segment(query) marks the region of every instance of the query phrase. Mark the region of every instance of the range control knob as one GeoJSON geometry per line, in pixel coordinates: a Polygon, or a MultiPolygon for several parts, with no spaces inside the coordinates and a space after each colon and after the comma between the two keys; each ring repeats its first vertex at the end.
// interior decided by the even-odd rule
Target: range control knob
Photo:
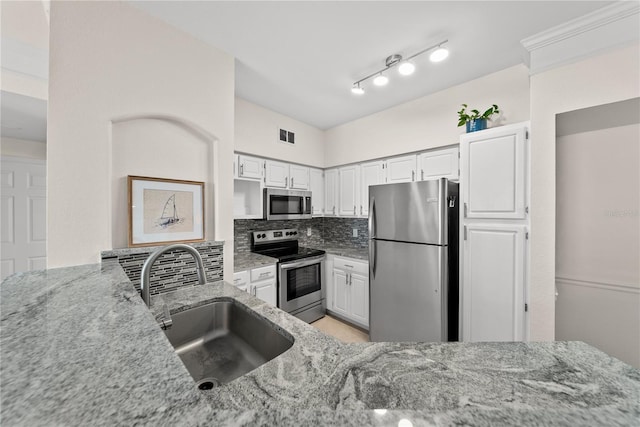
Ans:
{"type": "Polygon", "coordinates": [[[297,235],[297,231],[293,231],[292,233],[293,235],[297,235]]]}
{"type": "Polygon", "coordinates": [[[285,232],[285,235],[288,236],[292,233],[289,232],[285,232]]]}

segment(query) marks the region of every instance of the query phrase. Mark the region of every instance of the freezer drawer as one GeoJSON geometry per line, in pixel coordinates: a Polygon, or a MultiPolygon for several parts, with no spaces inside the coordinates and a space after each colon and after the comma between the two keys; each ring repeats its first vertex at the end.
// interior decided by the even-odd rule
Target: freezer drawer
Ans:
{"type": "Polygon", "coordinates": [[[375,240],[370,240],[370,341],[411,341],[434,342],[447,341],[447,288],[447,247],[439,246],[375,240]]]}

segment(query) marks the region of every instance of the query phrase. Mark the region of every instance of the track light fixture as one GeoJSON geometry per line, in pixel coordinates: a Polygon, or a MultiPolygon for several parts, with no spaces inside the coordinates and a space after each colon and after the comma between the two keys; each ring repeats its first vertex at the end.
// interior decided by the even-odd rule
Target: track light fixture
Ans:
{"type": "Polygon", "coordinates": [[[433,62],[439,62],[447,58],[449,51],[441,46],[449,41],[445,40],[437,44],[422,50],[404,59],[400,54],[396,54],[389,56],[385,59],[385,68],[375,72],[353,83],[351,90],[353,94],[363,95],[365,90],[361,87],[361,83],[373,77],[374,86],[383,86],[387,84],[390,79],[382,73],[393,67],[398,66],[398,71],[401,75],[406,76],[413,74],[415,70],[415,64],[410,60],[422,54],[431,51],[430,60],[433,62]]]}

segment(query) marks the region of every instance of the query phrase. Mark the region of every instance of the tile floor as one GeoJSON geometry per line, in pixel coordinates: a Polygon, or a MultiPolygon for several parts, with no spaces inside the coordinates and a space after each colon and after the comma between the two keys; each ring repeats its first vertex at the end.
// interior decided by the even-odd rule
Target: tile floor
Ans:
{"type": "Polygon", "coordinates": [[[366,342],[370,341],[367,333],[335,318],[327,315],[325,317],[310,324],[328,335],[330,335],[345,343],[366,342]]]}

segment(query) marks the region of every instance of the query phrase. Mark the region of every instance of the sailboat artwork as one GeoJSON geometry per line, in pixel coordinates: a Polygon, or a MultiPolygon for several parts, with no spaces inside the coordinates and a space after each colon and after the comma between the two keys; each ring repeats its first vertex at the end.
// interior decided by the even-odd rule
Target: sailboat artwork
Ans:
{"type": "Polygon", "coordinates": [[[193,193],[189,191],[166,190],[152,189],[144,189],[144,201],[145,233],[175,233],[192,232],[194,227],[193,197],[193,193]]]}
{"type": "Polygon", "coordinates": [[[204,194],[205,182],[192,181],[136,176],[129,175],[127,179],[129,201],[129,247],[149,246],[174,242],[199,242],[204,241],[204,194]]]}
{"type": "Polygon", "coordinates": [[[180,223],[181,220],[177,213],[176,204],[176,198],[174,193],[167,200],[164,206],[162,213],[160,217],[157,221],[157,225],[164,228],[180,223]]]}

